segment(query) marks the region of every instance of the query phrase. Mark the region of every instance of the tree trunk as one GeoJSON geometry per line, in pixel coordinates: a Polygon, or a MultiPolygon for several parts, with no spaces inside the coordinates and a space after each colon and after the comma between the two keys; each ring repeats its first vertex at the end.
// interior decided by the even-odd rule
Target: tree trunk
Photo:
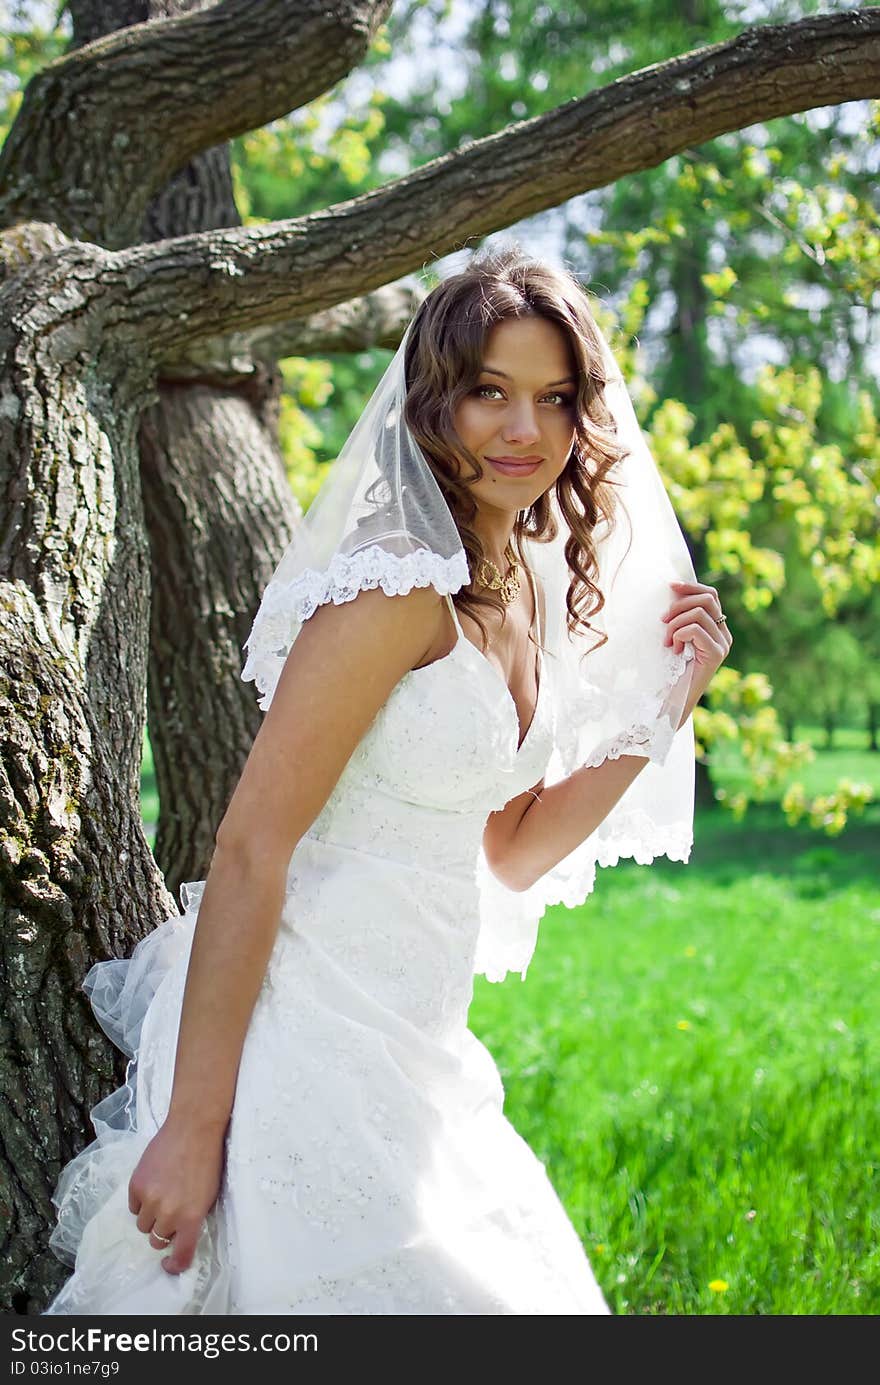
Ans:
{"type": "MultiPolygon", "coordinates": [[[[241,681],[242,649],[262,592],[301,512],[285,476],[277,434],[281,374],[275,362],[263,362],[249,350],[227,350],[210,362],[181,363],[171,376],[157,379],[158,400],[143,413],[139,429],[140,471],[151,554],[152,594],[148,696],[148,723],[160,808],[153,851],[170,889],[178,893],[181,882],[207,876],[218,827],[260,724],[261,715],[252,686],[241,681]]],[[[239,224],[226,147],[199,157],[173,181],[199,193],[182,199],[171,186],[147,212],[144,240],[239,224]]]]}
{"type": "MultiPolygon", "coordinates": [[[[218,826],[262,718],[252,687],[241,682],[242,648],[262,589],[301,512],[286,480],[277,437],[277,411],[281,372],[237,343],[222,342],[206,358],[181,363],[169,379],[156,379],[157,399],[141,415],[138,437],[144,516],[149,537],[151,593],[147,716],[160,808],[153,853],[170,890],[177,896],[181,882],[207,875],[218,826]]],[[[226,144],[203,151],[173,176],[146,208],[135,244],[242,224],[235,202],[226,144]]],[[[191,0],[125,0],[110,7],[74,0],[74,49],[110,32],[197,10],[191,0]]]]}
{"type": "Polygon", "coordinates": [[[878,742],[878,730],[880,730],[880,704],[874,702],[869,699],[867,707],[867,727],[869,735],[869,743],[868,750],[876,752],[880,749],[880,742],[878,742]]]}
{"type": "MultiPolygon", "coordinates": [[[[0,1301],[7,1312],[38,1313],[69,1272],[46,1246],[55,1215],[49,1198],[62,1166],[93,1138],[89,1109],[124,1080],[126,1060],[98,1029],[80,983],[93,961],[129,954],[138,940],[177,909],[144,838],[140,814],[140,774],[148,682],[151,738],[162,804],[156,853],[171,888],[207,873],[216,828],[261,719],[254,688],[240,681],[243,645],[263,587],[301,512],[284,474],[276,433],[281,372],[238,338],[219,339],[180,355],[164,379],[128,339],[122,347],[88,309],[101,297],[102,258],[85,252],[50,279],[45,256],[70,246],[55,226],[21,223],[3,237],[0,358],[11,406],[0,411],[0,477],[9,498],[2,541],[0,696],[3,702],[0,856],[3,919],[4,1053],[0,1084],[8,1120],[0,1146],[0,1205],[5,1209],[0,1301]]],[[[260,334],[262,349],[395,344],[420,295],[393,289],[260,334]]],[[[145,212],[141,242],[240,222],[232,199],[227,150],[212,148],[181,172],[145,212]]],[[[113,7],[114,21],[124,27],[142,16],[113,7]]],[[[129,295],[124,305],[129,327],[140,311],[129,295]]]]}
{"type": "MultiPolygon", "coordinates": [[[[161,383],[158,403],[147,411],[141,423],[140,440],[145,512],[150,535],[154,595],[150,636],[149,729],[161,808],[153,851],[170,887],[176,892],[181,881],[205,877],[213,851],[214,835],[262,719],[252,686],[241,682],[242,648],[262,589],[291,533],[297,510],[272,433],[243,391],[161,383]]],[[[277,389],[278,373],[266,371],[263,388],[277,389]]]]}
{"type": "Polygon", "coordinates": [[[672,352],[661,386],[664,396],[682,400],[694,414],[695,420],[692,443],[699,443],[705,436],[704,418],[706,410],[707,376],[707,322],[708,296],[702,277],[708,268],[705,243],[698,234],[693,240],[677,248],[677,256],[673,272],[673,281],[676,297],[675,320],[670,330],[672,352]]]}
{"type": "MultiPolygon", "coordinates": [[[[139,483],[135,428],[150,385],[132,352],[121,361],[89,331],[79,309],[96,288],[85,269],[73,280],[42,267],[20,273],[11,288],[0,288],[0,379],[10,383],[0,415],[0,485],[6,501],[0,547],[0,907],[2,911],[3,1061],[0,1065],[3,1123],[0,1145],[0,1204],[4,1210],[0,1301],[6,1311],[36,1312],[64,1274],[45,1242],[54,1216],[49,1196],[62,1166],[84,1143],[90,1106],[123,1078],[124,1063],[99,1032],[79,985],[93,960],[127,951],[174,908],[142,833],[139,808],[139,777],[145,706],[149,568],[139,483]]],[[[19,233],[14,250],[20,256],[28,235],[19,233]]],[[[29,243],[43,249],[36,230],[29,243]]]]}

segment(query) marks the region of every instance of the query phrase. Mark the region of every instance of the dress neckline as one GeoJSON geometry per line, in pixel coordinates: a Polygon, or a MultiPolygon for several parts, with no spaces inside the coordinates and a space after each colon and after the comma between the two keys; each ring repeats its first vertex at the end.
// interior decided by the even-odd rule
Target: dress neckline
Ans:
{"type": "Polygon", "coordinates": [[[523,735],[516,703],[508,684],[499,670],[464,632],[450,593],[445,596],[452,613],[458,636],[455,645],[447,654],[438,659],[410,670],[409,675],[416,674],[443,664],[454,656],[462,642],[474,652],[482,665],[488,668],[503,690],[517,728],[517,757],[524,748],[536,726],[545,679],[545,666],[541,644],[541,624],[538,594],[533,574],[527,569],[533,596],[537,637],[536,671],[538,680],[535,704],[528,727],[523,735]]]}

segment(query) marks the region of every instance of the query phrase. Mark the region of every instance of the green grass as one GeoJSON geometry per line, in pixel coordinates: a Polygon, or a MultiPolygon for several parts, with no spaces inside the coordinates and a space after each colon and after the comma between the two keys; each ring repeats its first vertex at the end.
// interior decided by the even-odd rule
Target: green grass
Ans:
{"type": "Polygon", "coordinates": [[[596,892],[579,911],[550,910],[543,921],[539,946],[524,984],[515,976],[499,987],[478,979],[470,1023],[495,1056],[505,1081],[507,1114],[546,1165],[616,1313],[646,1314],[868,1314],[880,1311],[880,1107],[878,991],[880,976],[879,806],[832,842],[818,833],[786,826],[776,805],[760,805],[739,826],[719,810],[700,815],[692,861],[600,870],[596,892]]]}
{"type": "MultiPolygon", "coordinates": [[[[611,1306],[619,1314],[872,1314],[880,1311],[880,1018],[880,806],[877,801],[837,838],[786,824],[776,803],[753,805],[740,824],[719,808],[699,813],[691,863],[626,864],[599,872],[596,891],[579,911],[549,910],[525,984],[513,976],[500,986],[478,978],[469,1022],[499,1063],[507,1093],[505,1111],[542,1160],[580,1234],[611,1306]]],[[[820,753],[810,770],[809,791],[826,793],[843,773],[880,786],[880,756],[867,753],[862,732],[841,733],[839,750],[820,753]]],[[[156,819],[155,787],[147,741],[141,797],[145,823],[156,819]]]]}

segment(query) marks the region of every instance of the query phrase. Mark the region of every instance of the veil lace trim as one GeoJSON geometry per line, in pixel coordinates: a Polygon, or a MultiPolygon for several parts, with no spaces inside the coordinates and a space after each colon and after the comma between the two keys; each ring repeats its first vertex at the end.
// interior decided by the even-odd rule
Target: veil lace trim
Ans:
{"type": "Polygon", "coordinates": [[[432,586],[441,594],[457,591],[470,580],[466,555],[463,549],[447,558],[428,549],[420,549],[398,556],[376,543],[352,553],[337,552],[323,572],[310,567],[290,581],[270,581],[264,591],[260,620],[245,643],[248,653],[241,675],[242,681],[254,681],[261,696],[260,707],[267,710],[289,651],[303,622],[312,616],[318,607],[331,601],[337,605],[353,600],[360,591],[380,587],[388,595],[406,595],[414,588],[432,586]]]}

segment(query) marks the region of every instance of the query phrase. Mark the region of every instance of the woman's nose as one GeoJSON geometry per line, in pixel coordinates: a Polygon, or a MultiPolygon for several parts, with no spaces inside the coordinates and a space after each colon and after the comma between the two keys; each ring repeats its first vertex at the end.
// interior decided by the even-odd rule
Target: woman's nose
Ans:
{"type": "Polygon", "coordinates": [[[525,403],[521,405],[512,405],[508,416],[505,421],[502,433],[505,441],[519,445],[535,441],[540,434],[534,407],[531,403],[525,403]]]}

